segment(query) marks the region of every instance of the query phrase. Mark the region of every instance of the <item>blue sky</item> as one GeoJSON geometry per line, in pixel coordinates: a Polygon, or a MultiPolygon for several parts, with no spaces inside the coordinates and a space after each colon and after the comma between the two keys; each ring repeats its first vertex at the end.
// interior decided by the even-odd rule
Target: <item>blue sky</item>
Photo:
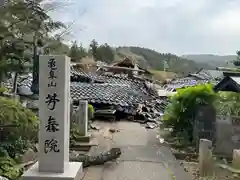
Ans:
{"type": "Polygon", "coordinates": [[[139,46],[154,49],[160,52],[171,52],[179,55],[184,54],[202,53],[209,54],[235,54],[236,50],[240,48],[240,0],[150,0],[64,0],[68,2],[66,6],[62,7],[53,14],[53,18],[69,23],[76,20],[71,34],[68,38],[70,41],[75,39],[86,47],[92,39],[96,39],[100,43],[107,43],[113,46],[139,46]]]}

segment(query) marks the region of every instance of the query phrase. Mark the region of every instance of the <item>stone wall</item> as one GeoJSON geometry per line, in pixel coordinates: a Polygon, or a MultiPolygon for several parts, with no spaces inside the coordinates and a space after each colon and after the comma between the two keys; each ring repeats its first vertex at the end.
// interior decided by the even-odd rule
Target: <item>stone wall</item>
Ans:
{"type": "Polygon", "coordinates": [[[194,140],[196,143],[196,149],[199,149],[199,140],[202,139],[207,139],[213,142],[214,144],[215,140],[216,132],[215,126],[216,122],[216,112],[214,106],[210,105],[203,105],[198,107],[196,112],[195,113],[195,119],[193,129],[193,136],[194,140]]]}
{"type": "Polygon", "coordinates": [[[215,152],[218,153],[232,156],[233,149],[239,149],[240,147],[240,117],[236,117],[230,116],[229,117],[223,116],[217,116],[216,121],[216,135],[215,148],[215,152]]]}

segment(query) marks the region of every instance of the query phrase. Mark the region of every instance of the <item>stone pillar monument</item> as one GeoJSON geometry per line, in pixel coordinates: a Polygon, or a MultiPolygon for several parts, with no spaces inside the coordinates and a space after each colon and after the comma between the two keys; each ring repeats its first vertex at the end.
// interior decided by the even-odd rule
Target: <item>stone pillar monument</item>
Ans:
{"type": "Polygon", "coordinates": [[[65,179],[67,180],[80,179],[82,172],[82,163],[78,162],[69,162],[69,147],[70,115],[70,59],[65,56],[59,56],[40,56],[39,65],[39,116],[40,122],[39,145],[39,161],[31,167],[28,171],[24,173],[23,178],[24,180],[41,179],[65,179]]]}
{"type": "Polygon", "coordinates": [[[79,102],[78,117],[78,122],[80,131],[80,135],[83,136],[87,136],[88,126],[88,102],[86,101],[80,100],[79,102]]]}
{"type": "Polygon", "coordinates": [[[80,100],[79,103],[78,111],[76,113],[76,119],[79,129],[79,135],[80,135],[77,139],[77,141],[82,142],[88,142],[90,141],[90,137],[88,133],[88,102],[83,100],[80,100]]]}

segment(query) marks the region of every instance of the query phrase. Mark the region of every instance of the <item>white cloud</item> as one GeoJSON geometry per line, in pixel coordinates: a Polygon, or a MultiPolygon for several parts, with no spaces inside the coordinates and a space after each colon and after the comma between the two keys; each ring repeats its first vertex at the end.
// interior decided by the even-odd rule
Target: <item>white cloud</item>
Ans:
{"type": "Polygon", "coordinates": [[[240,44],[240,24],[237,19],[240,17],[240,1],[236,0],[199,0],[195,1],[189,0],[173,0],[169,1],[165,0],[71,0],[72,4],[63,11],[55,13],[55,17],[61,20],[67,21],[78,20],[73,31],[76,39],[86,45],[94,38],[101,43],[107,42],[112,45],[137,45],[155,49],[162,52],[170,52],[179,54],[188,53],[235,53],[240,44]],[[83,27],[86,28],[82,31],[78,30],[83,27]],[[224,44],[223,41],[226,41],[228,45],[224,44]]]}
{"type": "Polygon", "coordinates": [[[232,8],[234,9],[230,9],[223,12],[213,19],[211,23],[212,31],[213,31],[220,35],[234,36],[238,36],[240,33],[240,20],[239,22],[240,14],[240,9],[238,8],[232,8]]]}

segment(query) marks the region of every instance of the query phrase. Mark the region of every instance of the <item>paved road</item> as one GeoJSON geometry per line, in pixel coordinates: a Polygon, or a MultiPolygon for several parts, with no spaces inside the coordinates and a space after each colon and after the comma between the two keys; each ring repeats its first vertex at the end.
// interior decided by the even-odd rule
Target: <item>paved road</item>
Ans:
{"type": "Polygon", "coordinates": [[[92,154],[98,153],[98,152],[109,148],[113,146],[122,148],[123,153],[117,162],[106,163],[104,166],[94,167],[90,167],[88,170],[87,168],[84,180],[174,180],[173,176],[176,176],[176,180],[191,180],[190,175],[186,172],[183,169],[175,159],[168,148],[160,145],[160,144],[156,138],[156,132],[153,130],[148,130],[141,126],[140,124],[131,122],[119,122],[115,124],[103,123],[99,123],[98,126],[102,127],[103,131],[102,132],[102,140],[99,135],[100,146],[92,150],[92,154]],[[111,134],[108,130],[109,127],[112,127],[121,131],[111,134]]]}

